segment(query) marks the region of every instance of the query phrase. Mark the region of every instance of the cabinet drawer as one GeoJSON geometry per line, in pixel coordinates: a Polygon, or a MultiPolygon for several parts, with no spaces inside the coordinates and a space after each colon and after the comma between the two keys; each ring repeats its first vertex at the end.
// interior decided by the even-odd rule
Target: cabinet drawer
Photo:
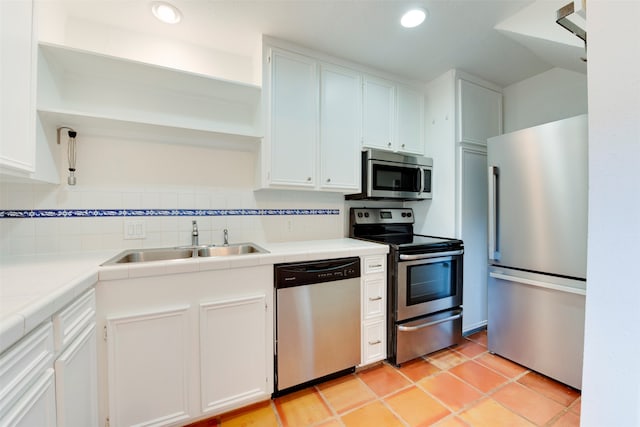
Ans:
{"type": "Polygon", "coordinates": [[[364,258],[364,264],[363,269],[365,274],[380,273],[385,272],[386,262],[386,255],[381,255],[377,256],[369,256],[364,258]]]}
{"type": "Polygon", "coordinates": [[[380,320],[363,323],[362,360],[362,365],[365,365],[382,360],[386,359],[386,333],[384,320],[380,320]]]}
{"type": "Polygon", "coordinates": [[[364,280],[364,285],[363,318],[364,320],[376,317],[384,316],[386,305],[386,289],[384,277],[383,275],[378,275],[371,277],[366,277],[364,280]]]}
{"type": "Polygon", "coordinates": [[[73,302],[68,306],[53,316],[55,352],[60,352],[90,324],[95,318],[95,290],[92,288],[73,302]]]}
{"type": "Polygon", "coordinates": [[[51,322],[47,322],[32,332],[0,356],[0,418],[4,416],[12,406],[25,392],[32,383],[52,364],[53,356],[53,335],[51,322]]]}

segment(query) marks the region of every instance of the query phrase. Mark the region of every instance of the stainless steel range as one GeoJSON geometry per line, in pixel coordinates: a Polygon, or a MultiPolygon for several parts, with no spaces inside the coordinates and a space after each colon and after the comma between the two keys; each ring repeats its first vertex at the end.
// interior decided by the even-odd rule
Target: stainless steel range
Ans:
{"type": "Polygon", "coordinates": [[[413,210],[409,208],[350,208],[350,237],[384,243],[390,246],[388,262],[388,357],[391,363],[398,365],[404,362],[458,343],[462,340],[462,296],[464,247],[462,240],[413,234],[414,219],[413,210]]]}

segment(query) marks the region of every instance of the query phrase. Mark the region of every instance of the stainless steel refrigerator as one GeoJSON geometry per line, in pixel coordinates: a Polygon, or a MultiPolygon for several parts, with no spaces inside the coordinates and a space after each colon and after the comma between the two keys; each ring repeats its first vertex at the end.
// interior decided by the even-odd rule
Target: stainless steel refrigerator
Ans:
{"type": "Polygon", "coordinates": [[[582,115],[506,134],[488,139],[489,216],[488,347],[490,351],[580,390],[582,379],[584,309],[586,289],[587,215],[587,143],[587,115],[582,115]]]}

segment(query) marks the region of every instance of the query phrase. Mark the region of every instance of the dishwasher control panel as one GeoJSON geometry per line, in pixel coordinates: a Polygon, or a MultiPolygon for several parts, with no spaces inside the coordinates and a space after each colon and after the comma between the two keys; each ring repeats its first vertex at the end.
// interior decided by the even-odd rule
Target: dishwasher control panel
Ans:
{"type": "Polygon", "coordinates": [[[275,281],[275,288],[281,288],[297,286],[348,279],[360,277],[360,259],[357,257],[343,258],[299,263],[277,264],[274,269],[275,281]]]}

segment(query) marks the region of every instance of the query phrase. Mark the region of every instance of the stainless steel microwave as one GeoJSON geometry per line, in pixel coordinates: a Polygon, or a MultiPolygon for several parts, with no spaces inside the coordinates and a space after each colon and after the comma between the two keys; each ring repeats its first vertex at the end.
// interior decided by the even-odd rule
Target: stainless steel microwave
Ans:
{"type": "Polygon", "coordinates": [[[367,150],[362,152],[362,193],[346,195],[346,199],[370,199],[423,200],[432,198],[432,176],[433,162],[431,158],[409,156],[377,150],[367,150]]]}

